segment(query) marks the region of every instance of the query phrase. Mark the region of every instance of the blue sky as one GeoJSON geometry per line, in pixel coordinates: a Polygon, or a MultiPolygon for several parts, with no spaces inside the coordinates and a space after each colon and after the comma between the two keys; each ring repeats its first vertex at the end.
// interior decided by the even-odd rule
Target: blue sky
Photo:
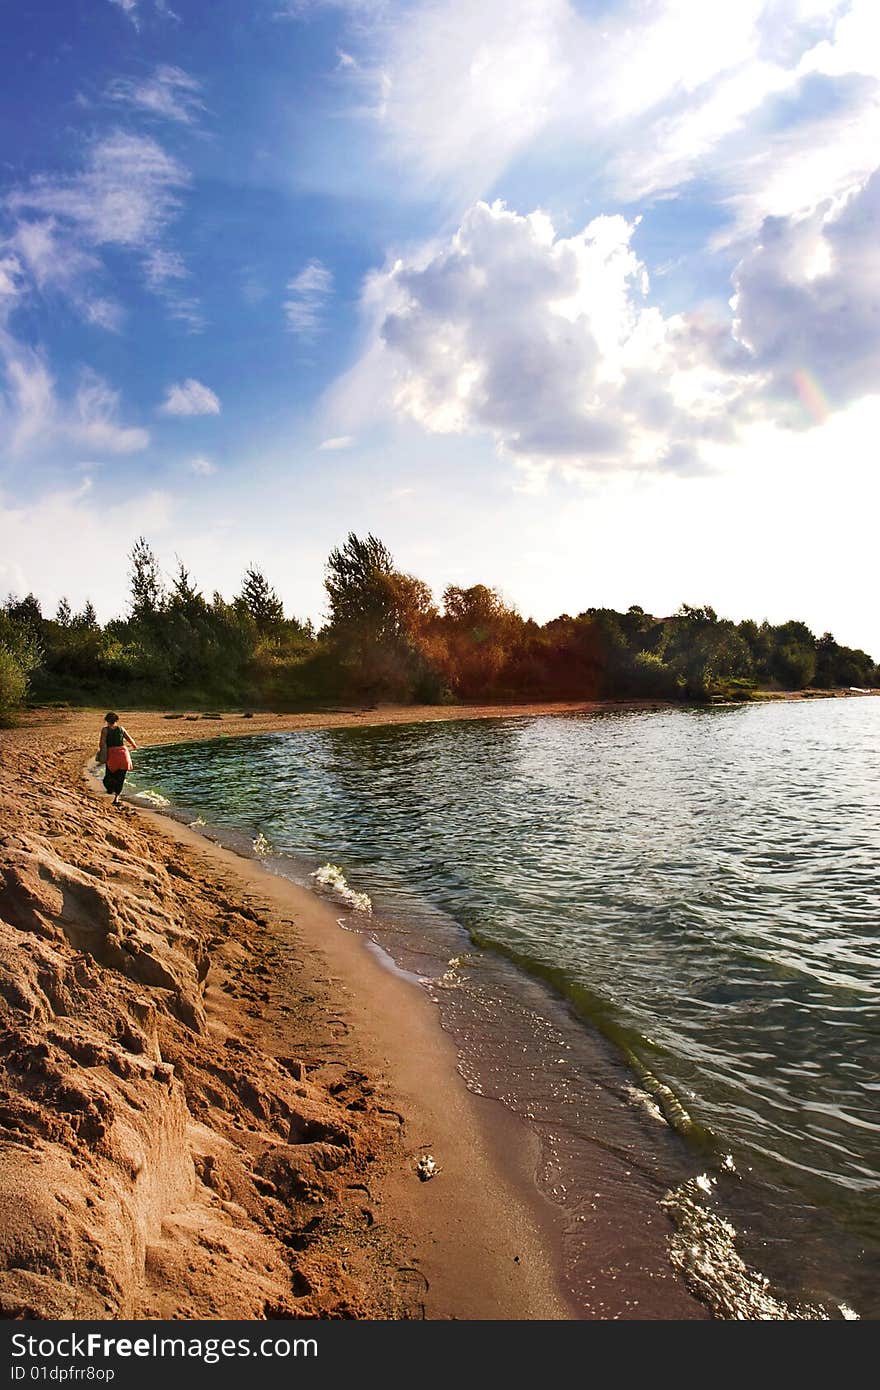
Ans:
{"type": "Polygon", "coordinates": [[[321,621],[323,560],[350,529],[381,534],[402,566],[433,584],[488,582],[538,620],[599,603],[671,612],[681,601],[708,602],[730,617],[802,618],[880,656],[880,625],[874,607],[880,199],[880,21],[870,0],[748,0],[722,8],[694,0],[301,0],[25,0],[4,10],[0,170],[0,591],[36,592],[50,611],[63,593],[107,617],[123,607],[128,548],[143,531],[170,572],[182,557],[206,591],[235,592],[246,564],[260,562],[293,613],[321,621]]]}

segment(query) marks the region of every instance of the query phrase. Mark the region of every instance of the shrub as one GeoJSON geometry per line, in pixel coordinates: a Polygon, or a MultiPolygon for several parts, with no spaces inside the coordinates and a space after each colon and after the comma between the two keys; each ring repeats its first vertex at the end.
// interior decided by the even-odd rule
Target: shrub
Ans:
{"type": "Polygon", "coordinates": [[[27,689],[27,675],[16,658],[6,645],[0,645],[0,722],[8,722],[13,712],[23,702],[27,689]]]}

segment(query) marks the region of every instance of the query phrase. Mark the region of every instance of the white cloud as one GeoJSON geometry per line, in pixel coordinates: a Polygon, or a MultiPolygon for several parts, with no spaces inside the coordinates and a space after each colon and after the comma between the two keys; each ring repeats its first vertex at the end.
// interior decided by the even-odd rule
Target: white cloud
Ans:
{"type": "Polygon", "coordinates": [[[349,435],[327,438],[319,446],[320,451],[333,451],[349,448],[354,442],[354,437],[349,435]]]}
{"type": "Polygon", "coordinates": [[[809,214],[767,220],[734,270],[731,318],[712,321],[699,314],[665,317],[649,303],[646,271],[629,244],[634,227],[619,216],[595,218],[580,234],[560,237],[546,214],[519,215],[500,204],[476,203],[452,237],[425,247],[368,280],[363,304],[373,326],[361,361],[329,394],[326,416],[352,427],[382,412],[410,419],[430,433],[486,434],[523,469],[524,486],[540,486],[554,466],[569,477],[610,470],[700,471],[714,444],[732,442],[750,424],[767,420],[788,428],[807,428],[877,390],[880,376],[880,170],[847,200],[827,200],[809,214]]]}
{"type": "Polygon", "coordinates": [[[15,189],[4,198],[5,209],[12,214],[12,228],[0,248],[14,253],[34,290],[42,294],[52,292],[64,295],[86,321],[107,329],[119,329],[123,315],[122,308],[96,286],[106,271],[98,253],[105,247],[118,247],[141,253],[148,287],[165,298],[172,314],[194,328],[203,327],[197,301],[179,292],[173,283],[188,274],[178,252],[161,247],[160,238],[180,207],[180,193],[189,183],[189,173],[152,139],[117,131],[93,144],[82,169],[70,177],[37,176],[26,187],[15,189]]]}
{"type": "Polygon", "coordinates": [[[333,287],[333,273],[319,261],[312,259],[287,285],[288,296],[283,305],[289,331],[293,332],[306,339],[313,338],[321,326],[321,316],[324,304],[333,287]]]}
{"type": "Polygon", "coordinates": [[[118,455],[142,451],[150,441],[147,430],[120,424],[119,394],[96,373],[87,369],[81,373],[78,386],[71,401],[59,401],[54,380],[43,353],[22,346],[4,332],[0,337],[0,356],[3,362],[5,388],[0,395],[0,442],[9,458],[14,459],[67,446],[103,455],[118,455]]]}
{"type": "MultiPolygon", "coordinates": [[[[124,12],[126,16],[130,19],[136,30],[140,30],[139,0],[109,0],[109,2],[124,12]]],[[[179,22],[179,17],[171,8],[166,0],[153,0],[154,10],[163,18],[179,22]]]]}
{"type": "Polygon", "coordinates": [[[179,286],[188,279],[190,273],[179,251],[154,246],[143,257],[143,267],[147,285],[152,291],[163,298],[168,306],[171,316],[186,324],[191,332],[198,333],[204,330],[206,323],[199,301],[195,297],[181,293],[179,286]]]}
{"type": "Polygon", "coordinates": [[[126,78],[119,78],[110,85],[107,93],[113,101],[120,102],[151,115],[189,125],[193,124],[206,108],[200,96],[202,88],[200,82],[181,69],[171,65],[159,65],[152,77],[140,82],[126,78]]]}
{"type": "Polygon", "coordinates": [[[84,169],[70,177],[37,176],[27,188],[13,191],[5,200],[10,209],[35,211],[68,223],[88,242],[95,246],[114,245],[138,249],[153,244],[179,208],[179,192],[190,183],[189,173],[151,138],[117,131],[93,145],[84,169]]]}
{"type": "Polygon", "coordinates": [[[734,334],[748,348],[754,366],[768,377],[760,395],[792,424],[812,424],[819,417],[878,390],[880,383],[880,241],[876,232],[880,221],[880,169],[844,202],[825,201],[807,215],[766,219],[756,242],[734,271],[734,334]]]}
{"type": "Polygon", "coordinates": [[[24,280],[23,269],[19,258],[3,249],[0,253],[0,324],[4,321],[23,293],[23,286],[24,280]]]}
{"type": "Polygon", "coordinates": [[[198,456],[191,459],[189,463],[189,471],[199,477],[208,477],[217,473],[217,466],[211,460],[204,456],[198,456]]]}
{"type": "Polygon", "coordinates": [[[374,321],[373,340],[362,362],[333,396],[330,407],[338,419],[351,419],[362,401],[374,410],[377,402],[436,433],[488,432],[502,451],[538,474],[555,464],[565,471],[635,467],[689,471],[697,467],[700,442],[730,435],[729,406],[744,387],[686,336],[682,318],[665,319],[646,303],[647,276],[629,243],[633,227],[620,217],[600,217],[572,238],[557,237],[551,220],[540,211],[524,217],[499,204],[477,203],[448,242],[433,245],[372,280],[367,295],[374,321]]]}
{"type": "Polygon", "coordinates": [[[880,14],[875,0],[743,0],[731,5],[706,4],[706,0],[622,0],[613,7],[576,5],[573,0],[420,0],[395,14],[394,23],[360,21],[345,51],[356,60],[340,71],[359,101],[352,109],[377,127],[390,168],[418,193],[445,193],[455,211],[493,190],[508,167],[539,149],[543,169],[554,166],[576,186],[591,186],[609,201],[637,202],[701,179],[705,198],[730,208],[735,236],[752,233],[766,214],[787,215],[863,180],[872,166],[880,137],[880,14]]]}
{"type": "Polygon", "coordinates": [[[43,295],[55,292],[66,297],[85,321],[113,332],[121,326],[123,311],[118,303],[92,290],[87,282],[100,268],[100,262],[75,241],[64,235],[55,219],[48,218],[38,221],[20,220],[2,245],[8,253],[13,253],[20,273],[17,298],[23,298],[31,286],[43,295]]]}
{"type": "Polygon", "coordinates": [[[189,378],[180,383],[172,384],[168,389],[166,398],[160,408],[161,413],[176,416],[195,416],[219,414],[221,409],[219,398],[212,390],[195,379],[189,378]]]}

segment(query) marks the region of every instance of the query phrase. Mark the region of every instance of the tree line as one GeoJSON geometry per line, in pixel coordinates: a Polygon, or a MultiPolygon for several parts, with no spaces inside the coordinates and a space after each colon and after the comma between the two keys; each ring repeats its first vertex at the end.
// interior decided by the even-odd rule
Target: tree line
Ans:
{"type": "Polygon", "coordinates": [[[354,699],[436,703],[475,700],[579,699],[640,697],[690,700],[747,697],[757,688],[789,689],[880,686],[880,670],[866,652],[839,645],[829,632],[817,638],[804,623],[733,622],[719,617],[711,607],[683,605],[675,614],[657,618],[636,605],[623,612],[597,607],[540,624],[524,618],[492,587],[447,585],[439,605],[425,582],[398,569],[389,550],[377,537],[351,535],[326,561],[327,623],[320,630],[285,614],[282,601],[258,566],[248,566],[239,591],[229,602],[216,590],[209,600],[181,561],[172,577],[164,577],[149,543],[142,536],[131,550],[127,613],[101,626],[90,601],[77,613],[62,599],[53,618],[45,616],[35,595],[9,596],[0,609],[0,716],[26,701],[217,706],[247,704],[287,709],[354,699]]]}

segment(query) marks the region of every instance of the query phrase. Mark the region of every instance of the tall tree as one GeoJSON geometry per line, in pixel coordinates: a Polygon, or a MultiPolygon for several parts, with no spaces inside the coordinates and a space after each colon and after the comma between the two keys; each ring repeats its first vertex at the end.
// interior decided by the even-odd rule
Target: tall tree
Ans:
{"type": "Polygon", "coordinates": [[[425,673],[424,635],[437,614],[429,587],[419,579],[396,570],[389,548],[371,533],[364,540],[351,532],[343,546],[334,550],[328,559],[325,585],[330,601],[331,619],[328,631],[342,664],[352,673],[355,684],[365,691],[382,692],[404,699],[420,683],[425,673]]]}
{"type": "Polygon", "coordinates": [[[130,616],[137,621],[148,619],[161,611],[164,601],[164,593],[158,563],[152,550],[145,538],[141,535],[136,541],[129,556],[131,566],[130,579],[130,616]]]}

